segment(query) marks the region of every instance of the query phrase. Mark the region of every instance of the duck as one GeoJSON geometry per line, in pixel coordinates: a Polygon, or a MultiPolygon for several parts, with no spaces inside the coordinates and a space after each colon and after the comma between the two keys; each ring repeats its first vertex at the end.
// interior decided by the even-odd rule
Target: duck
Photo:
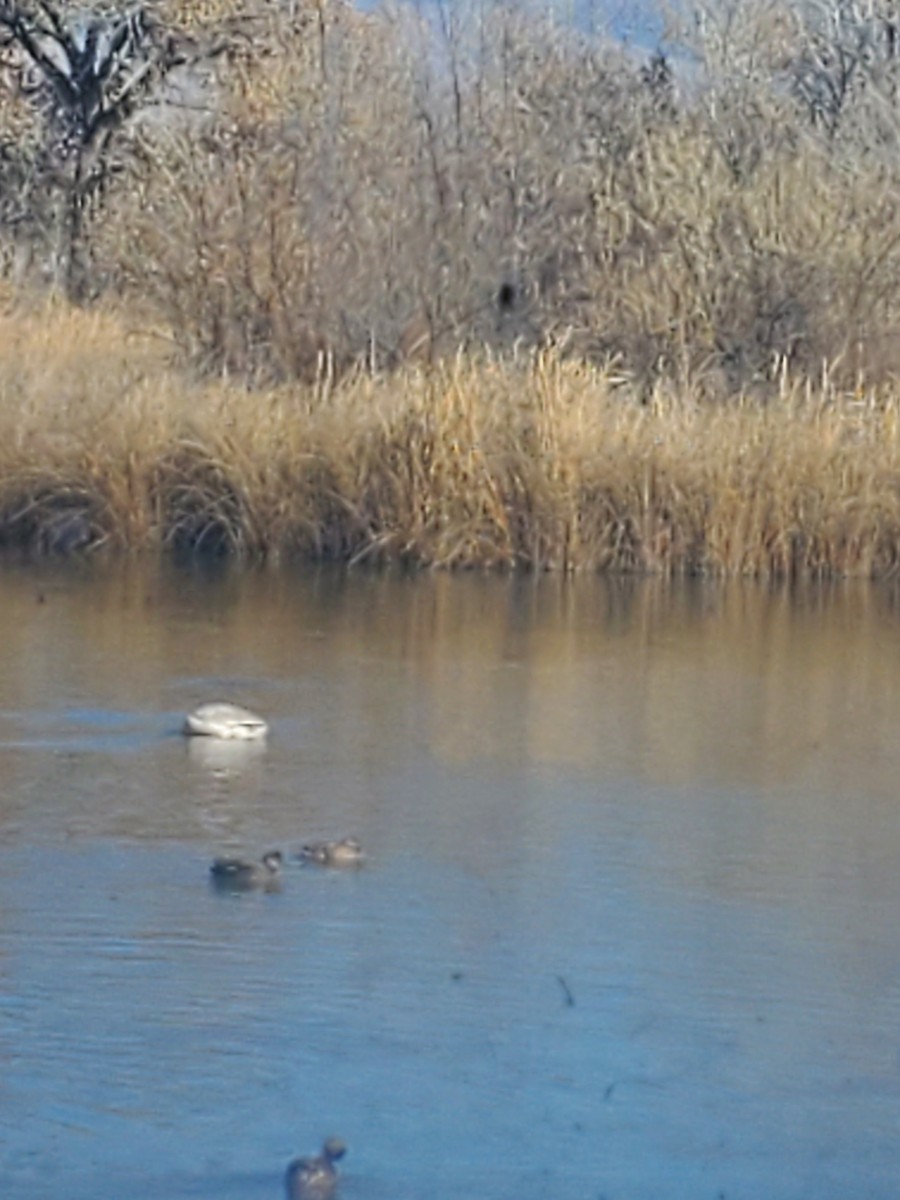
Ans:
{"type": "Polygon", "coordinates": [[[297,856],[301,861],[315,863],[326,866],[336,867],[359,866],[364,861],[365,853],[359,841],[353,837],[347,837],[339,841],[308,843],[301,848],[297,856]]]}
{"type": "Polygon", "coordinates": [[[235,858],[217,857],[209,869],[214,885],[233,891],[247,891],[259,888],[270,890],[278,886],[283,862],[283,854],[277,850],[272,850],[264,854],[259,864],[235,858]]]}
{"type": "Polygon", "coordinates": [[[187,736],[204,736],[222,739],[252,740],[265,738],[268,732],[268,725],[264,719],[247,709],[229,702],[215,701],[202,704],[184,718],[183,733],[187,736]]]}
{"type": "Polygon", "coordinates": [[[285,1175],[285,1190],[287,1200],[332,1200],[336,1192],[338,1177],[334,1164],[346,1154],[346,1147],[342,1140],[336,1137],[329,1137],[323,1144],[321,1154],[310,1158],[296,1158],[289,1163],[285,1175]]]}

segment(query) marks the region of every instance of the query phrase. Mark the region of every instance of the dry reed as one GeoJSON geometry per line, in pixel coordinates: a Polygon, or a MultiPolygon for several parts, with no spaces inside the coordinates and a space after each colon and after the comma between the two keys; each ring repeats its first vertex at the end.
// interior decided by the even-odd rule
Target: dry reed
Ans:
{"type": "Polygon", "coordinates": [[[343,378],[253,392],[235,384],[194,382],[171,366],[171,346],[159,332],[131,332],[119,316],[52,305],[25,310],[9,308],[0,319],[5,354],[0,362],[0,544],[42,550],[107,547],[134,552],[222,553],[271,562],[293,556],[356,562],[400,561],[412,565],[814,577],[830,575],[885,576],[897,570],[900,541],[900,390],[844,396],[826,376],[815,387],[783,381],[778,404],[749,400],[721,406],[658,389],[647,405],[617,373],[540,352],[510,362],[461,356],[430,367],[411,366],[390,375],[358,371],[343,378]]]}

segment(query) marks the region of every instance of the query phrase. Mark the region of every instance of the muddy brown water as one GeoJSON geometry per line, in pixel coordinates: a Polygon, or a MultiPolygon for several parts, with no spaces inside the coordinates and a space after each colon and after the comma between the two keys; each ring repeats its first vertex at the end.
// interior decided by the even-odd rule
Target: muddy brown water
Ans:
{"type": "Polygon", "coordinates": [[[0,1195],[6,1200],[277,1199],[285,1162],[337,1132],[350,1144],[341,1183],[344,1200],[702,1200],[895,1200],[900,1182],[900,613],[894,589],[844,585],[798,591],[743,585],[294,572],[152,570],[133,565],[0,568],[0,1195]],[[279,893],[229,896],[210,889],[207,869],[215,853],[250,853],[354,833],[370,851],[364,870],[337,872],[289,864],[279,893]],[[271,719],[269,743],[251,749],[187,742],[176,732],[186,709],[215,696],[242,701],[271,719]]]}

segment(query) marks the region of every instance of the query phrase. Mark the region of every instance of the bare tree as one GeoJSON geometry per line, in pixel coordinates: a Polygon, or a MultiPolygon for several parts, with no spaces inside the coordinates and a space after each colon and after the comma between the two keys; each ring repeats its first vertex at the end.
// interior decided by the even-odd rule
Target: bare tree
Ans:
{"type": "Polygon", "coordinates": [[[202,47],[161,24],[144,5],[117,12],[96,8],[79,10],[46,0],[16,3],[0,0],[0,47],[4,53],[1,70],[17,75],[17,94],[31,107],[39,122],[39,147],[32,181],[35,189],[43,190],[55,245],[55,278],[73,300],[83,297],[87,284],[85,215],[90,205],[100,203],[118,166],[115,151],[118,135],[137,112],[156,98],[164,80],[177,68],[217,51],[213,46],[202,47]]]}

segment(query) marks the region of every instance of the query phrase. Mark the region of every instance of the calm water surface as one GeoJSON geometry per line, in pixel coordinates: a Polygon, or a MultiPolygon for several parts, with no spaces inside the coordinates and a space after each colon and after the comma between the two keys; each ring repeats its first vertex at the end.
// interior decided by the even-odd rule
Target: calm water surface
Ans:
{"type": "Polygon", "coordinates": [[[0,570],[0,1194],[5,1200],[278,1199],[285,1162],[335,1131],[348,1141],[344,1200],[796,1200],[896,1200],[900,1180],[900,622],[895,591],[848,587],[793,593],[738,586],[314,574],[150,572],[134,567],[0,570]],[[357,833],[371,853],[365,870],[335,873],[290,864],[279,894],[220,895],[207,882],[211,857],[357,833]],[[256,751],[184,741],[177,733],[184,710],[216,696],[235,698],[271,717],[271,740],[256,751]]]}

